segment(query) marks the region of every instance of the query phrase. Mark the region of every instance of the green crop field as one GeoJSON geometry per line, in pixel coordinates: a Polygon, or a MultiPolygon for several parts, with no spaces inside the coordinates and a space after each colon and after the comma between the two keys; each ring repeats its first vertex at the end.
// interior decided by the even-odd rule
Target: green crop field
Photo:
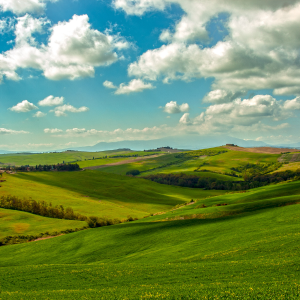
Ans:
{"type": "Polygon", "coordinates": [[[0,167],[8,165],[16,166],[27,165],[33,166],[41,164],[41,165],[50,164],[56,164],[65,162],[65,163],[77,161],[84,161],[85,159],[102,158],[103,156],[116,155],[126,155],[131,154],[131,151],[120,151],[114,150],[112,151],[90,152],[70,151],[49,153],[31,154],[0,154],[0,167]]]}
{"type": "MultiPolygon", "coordinates": [[[[186,160],[176,158],[177,154],[173,154],[147,160],[116,166],[109,166],[101,169],[101,171],[123,175],[132,170],[138,170],[142,173],[138,176],[143,176],[161,173],[165,174],[174,173],[184,173],[188,175],[194,175],[198,176],[216,178],[219,180],[229,180],[234,181],[243,179],[226,175],[223,173],[231,173],[231,168],[240,166],[249,163],[255,164],[260,163],[276,163],[281,155],[273,154],[250,153],[250,152],[233,151],[229,150],[228,152],[219,154],[214,156],[209,156],[191,157],[186,160]],[[200,171],[206,169],[205,173],[200,171]],[[200,172],[195,172],[196,170],[200,172]]],[[[225,150],[222,148],[213,148],[210,150],[225,150]]]]}
{"type": "Polygon", "coordinates": [[[69,220],[62,220],[44,217],[24,212],[0,208],[0,239],[6,236],[23,235],[37,235],[41,233],[59,231],[63,231],[69,229],[81,228],[87,225],[86,222],[69,220]]]}
{"type": "Polygon", "coordinates": [[[224,194],[224,191],[204,190],[161,185],[147,180],[105,173],[97,171],[86,170],[75,172],[38,172],[20,173],[13,175],[4,175],[5,182],[1,183],[0,192],[0,196],[11,194],[20,197],[31,198],[37,201],[43,200],[54,205],[71,206],[75,212],[88,216],[92,215],[123,219],[129,215],[140,218],[150,214],[171,209],[175,205],[189,201],[192,199],[199,199],[214,195],[224,194]]]}
{"type": "Polygon", "coordinates": [[[178,154],[165,154],[165,155],[153,158],[150,158],[132,163],[116,166],[111,166],[103,168],[101,168],[101,171],[111,173],[122,175],[125,175],[128,171],[135,170],[140,170],[138,171],[143,172],[156,168],[160,168],[165,165],[167,164],[171,164],[175,163],[180,160],[175,156],[178,154]]]}
{"type": "Polygon", "coordinates": [[[135,160],[139,161],[142,158],[149,159],[151,158],[152,155],[163,155],[163,153],[150,152],[146,152],[140,151],[142,152],[136,152],[121,154],[115,154],[110,156],[112,157],[95,159],[90,159],[82,161],[78,161],[75,163],[79,164],[80,168],[92,167],[105,165],[107,164],[111,164],[123,161],[131,160],[135,160]],[[115,157],[113,156],[123,155],[125,157],[115,157]]]}
{"type": "Polygon", "coordinates": [[[237,167],[243,164],[250,163],[254,164],[261,163],[275,163],[281,155],[273,154],[266,154],[256,153],[237,151],[229,151],[219,155],[209,157],[204,160],[206,164],[199,169],[205,169],[213,171],[222,173],[226,172],[230,172],[232,167],[237,167]]]}
{"type": "MultiPolygon", "coordinates": [[[[78,213],[88,216],[92,215],[123,219],[129,215],[140,218],[136,221],[110,226],[85,230],[35,242],[0,247],[0,299],[184,299],[300,299],[300,263],[299,259],[300,217],[300,181],[283,182],[244,191],[235,192],[186,188],[161,184],[140,178],[124,176],[128,170],[150,171],[140,174],[171,173],[183,173],[206,177],[210,176],[222,180],[242,180],[222,174],[247,163],[276,163],[279,155],[229,151],[218,155],[181,160],[172,153],[123,165],[107,167],[102,169],[71,172],[29,172],[3,175],[0,190],[0,196],[12,194],[21,198],[25,197],[71,207],[78,213]]],[[[0,223],[1,236],[36,233],[83,227],[85,222],[51,219],[17,211],[0,209],[0,223]]],[[[295,163],[291,162],[281,168],[295,163]]]]}
{"type": "Polygon", "coordinates": [[[294,203],[300,192],[300,181],[259,188],[247,193],[230,194],[206,199],[207,208],[196,208],[202,200],[192,205],[184,207],[172,212],[185,217],[189,210],[200,211],[212,208],[229,209],[237,204],[241,205],[238,214],[226,216],[221,214],[203,218],[163,221],[167,215],[155,216],[135,222],[88,230],[70,234],[39,242],[0,247],[0,257],[1,299],[300,299],[299,236],[300,214],[300,205],[291,205],[286,197],[294,196],[294,203]],[[225,207],[211,206],[225,201],[229,204],[225,207]],[[274,205],[270,205],[274,198],[283,198],[274,205]]]}

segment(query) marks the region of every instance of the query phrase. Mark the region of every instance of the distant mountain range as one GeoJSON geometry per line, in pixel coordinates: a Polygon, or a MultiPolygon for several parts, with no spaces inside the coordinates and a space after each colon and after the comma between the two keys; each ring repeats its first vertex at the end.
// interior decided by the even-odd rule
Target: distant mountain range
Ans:
{"type": "MultiPolygon", "coordinates": [[[[267,147],[290,148],[300,148],[300,143],[274,145],[270,145],[262,141],[246,140],[223,135],[224,136],[210,136],[188,135],[183,136],[169,137],[152,140],[133,140],[114,142],[102,142],[98,143],[93,146],[79,147],[55,150],[58,152],[67,150],[84,151],[93,152],[128,148],[132,150],[146,150],[169,146],[170,147],[179,149],[192,150],[221,146],[227,144],[234,144],[243,147],[267,147]]],[[[16,151],[0,150],[0,154],[29,153],[38,153],[38,151],[16,151]]],[[[47,150],[42,152],[48,152],[47,150]]]]}
{"type": "Polygon", "coordinates": [[[154,149],[167,146],[174,148],[181,149],[187,149],[191,150],[207,148],[212,147],[216,147],[222,145],[229,144],[235,144],[242,147],[255,147],[270,146],[265,143],[260,141],[244,140],[232,137],[226,136],[204,136],[190,135],[188,136],[170,137],[152,140],[137,140],[131,141],[109,142],[100,142],[93,146],[84,147],[70,148],[69,150],[85,151],[89,151],[91,152],[95,151],[116,150],[114,149],[128,148],[134,150],[139,150],[154,149]]]}

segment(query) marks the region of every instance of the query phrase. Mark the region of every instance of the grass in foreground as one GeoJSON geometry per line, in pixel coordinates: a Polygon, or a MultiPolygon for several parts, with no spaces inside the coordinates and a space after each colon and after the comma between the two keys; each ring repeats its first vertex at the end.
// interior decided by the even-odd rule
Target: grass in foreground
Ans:
{"type": "Polygon", "coordinates": [[[82,299],[86,298],[109,299],[300,299],[300,266],[299,251],[300,205],[263,208],[259,205],[260,201],[271,201],[275,194],[279,197],[298,196],[300,183],[294,182],[256,189],[253,193],[239,194],[242,198],[238,200],[238,195],[230,194],[205,200],[213,204],[231,197],[232,203],[239,203],[247,208],[248,204],[257,202],[257,209],[244,210],[241,214],[227,217],[220,216],[212,219],[198,219],[163,222],[152,222],[164,216],[155,216],[141,221],[79,232],[45,241],[2,247],[0,253],[2,299],[82,299]]]}

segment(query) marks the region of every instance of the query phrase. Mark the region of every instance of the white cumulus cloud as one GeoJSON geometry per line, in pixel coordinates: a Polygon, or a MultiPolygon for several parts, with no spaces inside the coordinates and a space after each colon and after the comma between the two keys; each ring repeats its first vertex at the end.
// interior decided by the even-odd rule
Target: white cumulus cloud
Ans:
{"type": "Polygon", "coordinates": [[[0,135],[9,134],[28,134],[29,132],[21,130],[22,131],[18,131],[4,128],[0,128],[0,135]]]}
{"type": "Polygon", "coordinates": [[[40,111],[36,112],[33,116],[33,117],[42,118],[40,117],[45,117],[47,114],[40,111]]]}
{"type": "Polygon", "coordinates": [[[74,106],[67,104],[64,105],[55,107],[53,111],[52,109],[50,112],[54,112],[55,116],[59,117],[68,115],[66,113],[66,112],[77,113],[85,112],[89,111],[89,108],[85,106],[79,107],[80,108],[75,108],[74,106]]]}
{"type": "Polygon", "coordinates": [[[52,95],[49,96],[42,100],[37,103],[41,106],[57,106],[62,105],[64,101],[64,97],[55,97],[52,95]]]}
{"type": "Polygon", "coordinates": [[[190,108],[189,107],[188,103],[184,103],[180,105],[178,105],[176,101],[170,101],[170,102],[166,104],[164,108],[164,112],[171,114],[181,113],[184,112],[188,112],[190,108]]]}
{"type": "Polygon", "coordinates": [[[116,53],[120,49],[124,49],[126,42],[123,38],[118,35],[113,35],[108,31],[102,32],[92,29],[87,15],[75,15],[68,21],[59,22],[50,29],[51,34],[46,45],[37,43],[32,35],[34,33],[41,33],[49,22],[44,18],[36,19],[29,15],[24,15],[26,16],[18,18],[15,32],[16,36],[16,45],[12,49],[0,54],[0,81],[5,77],[11,80],[21,80],[17,72],[18,68],[31,68],[41,70],[46,78],[54,80],[58,80],[67,79],[72,80],[87,77],[93,77],[95,72],[95,67],[107,66],[115,62],[121,57],[116,53]]]}
{"type": "Polygon", "coordinates": [[[117,87],[112,83],[114,82],[108,81],[107,80],[103,82],[103,86],[110,89],[117,89],[117,87]]]}
{"type": "Polygon", "coordinates": [[[43,13],[46,6],[46,2],[48,1],[55,2],[59,0],[0,0],[0,9],[2,9],[2,11],[10,11],[18,15],[26,13],[34,13],[39,14],[43,13]]]}
{"type": "Polygon", "coordinates": [[[141,92],[148,89],[154,89],[155,87],[150,83],[146,83],[140,79],[133,79],[127,85],[123,83],[118,87],[113,84],[113,83],[109,81],[106,81],[102,84],[107,88],[114,89],[116,90],[115,93],[117,95],[134,93],[139,92],[141,92]]]}
{"type": "Polygon", "coordinates": [[[37,105],[36,107],[33,103],[31,103],[27,100],[23,100],[23,101],[14,106],[8,109],[12,110],[10,111],[19,112],[17,113],[22,112],[27,112],[38,109],[37,105]]]}
{"type": "Polygon", "coordinates": [[[300,97],[296,97],[295,99],[290,100],[286,100],[284,104],[284,108],[288,110],[300,110],[300,97]]]}
{"type": "MultiPolygon", "coordinates": [[[[231,1],[211,0],[114,0],[115,8],[122,9],[128,14],[140,15],[152,10],[164,10],[168,5],[175,4],[179,5],[184,12],[180,20],[162,32],[160,39],[166,43],[159,48],[146,51],[134,62],[128,66],[128,75],[143,79],[154,80],[162,79],[165,83],[176,79],[189,80],[196,78],[214,77],[213,90],[229,90],[234,94],[238,91],[273,89],[275,94],[291,94],[299,95],[300,77],[299,65],[300,57],[299,48],[300,42],[300,5],[299,0],[288,0],[284,2],[277,0],[231,1]],[[205,40],[209,37],[208,23],[221,13],[225,13],[229,16],[224,25],[229,33],[224,39],[211,46],[205,43],[200,46],[196,41],[205,40]]],[[[216,101],[213,103],[230,102],[231,95],[224,95],[220,98],[208,97],[218,95],[208,95],[206,101],[216,101]]]]}
{"type": "Polygon", "coordinates": [[[59,133],[64,131],[63,130],[55,128],[56,129],[45,128],[44,131],[46,133],[53,133],[51,134],[55,133],[59,133]]]}

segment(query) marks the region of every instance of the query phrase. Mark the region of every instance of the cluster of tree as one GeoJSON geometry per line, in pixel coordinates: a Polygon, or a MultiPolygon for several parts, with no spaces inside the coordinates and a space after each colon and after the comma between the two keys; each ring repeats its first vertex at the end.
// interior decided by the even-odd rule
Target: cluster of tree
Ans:
{"type": "Polygon", "coordinates": [[[136,176],[140,174],[140,171],[138,170],[131,170],[125,173],[127,174],[125,175],[129,175],[136,176]]]}
{"type": "Polygon", "coordinates": [[[125,222],[132,222],[130,221],[138,220],[138,218],[134,218],[130,216],[126,217],[128,218],[124,220],[114,219],[109,219],[105,217],[90,216],[87,221],[88,224],[90,228],[93,228],[106,226],[118,224],[125,222]]]}
{"type": "Polygon", "coordinates": [[[49,204],[44,201],[36,201],[30,198],[29,200],[25,199],[21,199],[15,196],[7,195],[9,196],[2,196],[0,199],[0,207],[2,208],[22,211],[46,217],[73,220],[86,221],[89,227],[92,228],[106,226],[137,220],[137,219],[130,216],[123,220],[115,219],[109,219],[105,217],[100,217],[92,216],[88,217],[74,212],[72,208],[70,207],[65,208],[61,205],[53,206],[51,203],[49,204]]]}
{"type": "Polygon", "coordinates": [[[32,241],[36,240],[40,238],[54,236],[63,235],[61,234],[66,234],[83,230],[87,229],[86,225],[85,227],[72,229],[69,229],[62,231],[49,232],[41,233],[37,235],[21,235],[11,236],[7,236],[4,238],[0,239],[0,246],[10,245],[14,244],[18,244],[32,241]]]}
{"type": "Polygon", "coordinates": [[[205,149],[192,151],[179,153],[174,157],[179,158],[183,158],[190,159],[195,157],[204,156],[213,156],[228,152],[228,150],[224,149],[213,148],[211,149],[205,149]]]}
{"type": "Polygon", "coordinates": [[[38,171],[76,171],[81,169],[77,163],[73,164],[66,164],[62,163],[64,164],[50,165],[41,165],[31,166],[27,165],[23,166],[8,166],[3,169],[8,170],[10,170],[24,172],[31,171],[29,172],[38,171]]]}
{"type": "Polygon", "coordinates": [[[36,201],[30,198],[29,200],[25,199],[21,199],[15,196],[7,195],[9,196],[2,196],[0,199],[0,207],[2,208],[22,211],[46,217],[62,219],[75,220],[85,221],[88,219],[87,217],[77,213],[75,213],[71,207],[64,208],[62,205],[58,205],[54,206],[50,203],[49,204],[44,201],[36,201]]]}
{"type": "Polygon", "coordinates": [[[236,172],[241,173],[245,181],[251,180],[253,178],[259,175],[267,174],[268,173],[273,172],[282,166],[282,164],[277,162],[273,163],[263,163],[253,164],[249,163],[236,167],[231,168],[231,170],[236,172]]]}
{"type": "MultiPolygon", "coordinates": [[[[109,158],[125,158],[134,157],[138,157],[141,155],[137,154],[125,154],[123,155],[117,155],[109,156],[109,158]]],[[[143,154],[142,157],[147,156],[151,156],[156,154],[160,154],[156,152],[152,152],[148,154],[143,154]]]]}
{"type": "Polygon", "coordinates": [[[300,169],[294,171],[289,170],[282,172],[278,172],[270,174],[264,174],[258,175],[246,181],[225,181],[219,180],[215,178],[205,177],[201,177],[194,175],[188,175],[183,173],[171,174],[157,174],[145,176],[144,178],[159,183],[163,184],[180,186],[184,187],[199,188],[221,190],[245,190],[259,187],[267,185],[272,183],[276,183],[289,180],[300,180],[300,169]]]}

